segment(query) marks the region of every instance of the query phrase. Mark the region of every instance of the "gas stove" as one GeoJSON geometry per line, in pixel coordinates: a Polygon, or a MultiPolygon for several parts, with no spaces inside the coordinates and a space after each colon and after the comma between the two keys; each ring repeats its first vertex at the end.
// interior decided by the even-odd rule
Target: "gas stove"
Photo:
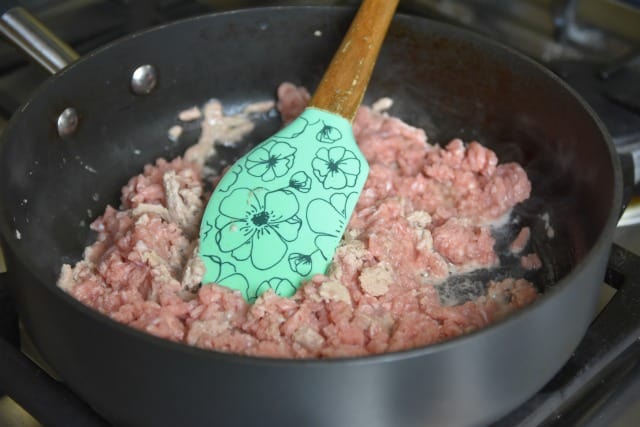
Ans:
{"type": "MultiPolygon", "coordinates": [[[[532,0],[513,2],[494,0],[402,0],[400,12],[420,15],[466,28],[509,45],[543,63],[573,86],[590,104],[605,123],[619,152],[640,150],[640,29],[640,0],[532,0]]],[[[496,427],[527,426],[606,426],[623,427],[640,425],[640,327],[640,308],[629,313],[606,306],[622,279],[640,280],[640,259],[618,247],[614,247],[600,306],[607,308],[596,318],[576,352],[554,379],[528,401],[496,423],[496,427]]],[[[357,0],[311,1],[201,0],[23,0],[23,4],[80,53],[85,53],[121,36],[160,24],[200,14],[236,8],[282,4],[324,4],[357,5],[357,0]]],[[[19,333],[18,320],[10,298],[0,284],[0,334],[14,344],[0,358],[0,362],[8,361],[33,373],[33,384],[24,384],[19,393],[25,407],[33,416],[18,406],[8,395],[0,398],[0,426],[72,425],[104,425],[104,421],[82,402],[43,365],[37,367],[20,355],[24,352],[37,361],[37,354],[25,335],[19,333]]],[[[25,61],[11,46],[0,40],[0,131],[12,114],[48,76],[45,72],[25,61]]],[[[616,236],[616,242],[640,254],[640,196],[633,203],[622,218],[616,236]]],[[[6,268],[0,255],[0,273],[6,268]]],[[[0,396],[4,387],[0,378],[0,396]]]]}

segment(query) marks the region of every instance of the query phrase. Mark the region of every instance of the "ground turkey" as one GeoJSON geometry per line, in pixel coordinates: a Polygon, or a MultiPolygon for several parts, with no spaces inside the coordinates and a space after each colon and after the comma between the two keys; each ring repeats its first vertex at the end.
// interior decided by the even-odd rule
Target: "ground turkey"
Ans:
{"type": "MultiPolygon", "coordinates": [[[[392,103],[386,99],[373,108],[361,107],[352,127],[360,147],[370,164],[371,172],[341,244],[326,275],[318,275],[302,286],[292,298],[281,298],[269,290],[250,306],[238,293],[214,284],[200,285],[203,267],[197,256],[197,229],[206,202],[201,156],[193,155],[168,161],[159,159],[124,185],[119,209],[109,208],[90,226],[99,234],[96,242],[86,249],[84,259],[72,267],[63,266],[58,285],[84,303],[120,322],[149,333],[186,344],[227,352],[285,358],[323,358],[367,355],[418,347],[438,342],[478,329],[533,301],[537,294],[532,284],[519,278],[489,284],[487,295],[457,306],[442,306],[434,286],[452,274],[496,266],[499,261],[493,249],[492,224],[509,214],[513,206],[529,197],[531,187],[525,171],[515,163],[500,164],[495,153],[474,141],[466,142],[455,139],[443,147],[427,143],[425,132],[383,112],[392,103]]],[[[218,129],[250,129],[245,117],[231,117],[225,126],[220,125],[222,107],[214,105],[201,113],[190,110],[188,120],[203,118],[203,135],[223,141],[218,129]],[[216,129],[206,128],[208,122],[216,122],[216,129]],[[206,120],[214,111],[217,120],[206,120]]],[[[286,83],[279,88],[277,105],[285,121],[293,119],[303,108],[310,98],[305,90],[286,83]]],[[[188,153],[214,152],[214,144],[208,143],[188,153]]],[[[528,268],[537,267],[534,253],[523,259],[528,268]]],[[[522,250],[523,242],[516,242],[512,251],[522,250]]]]}

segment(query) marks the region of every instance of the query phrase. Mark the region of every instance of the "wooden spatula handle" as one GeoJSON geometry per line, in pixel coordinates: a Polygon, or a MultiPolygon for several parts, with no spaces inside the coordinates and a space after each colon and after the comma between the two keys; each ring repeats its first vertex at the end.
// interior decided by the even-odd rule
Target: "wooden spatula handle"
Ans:
{"type": "Polygon", "coordinates": [[[361,102],[377,59],[378,54],[399,0],[364,0],[338,50],[334,56],[317,89],[310,103],[311,106],[338,114],[347,119],[352,120],[361,102]]]}

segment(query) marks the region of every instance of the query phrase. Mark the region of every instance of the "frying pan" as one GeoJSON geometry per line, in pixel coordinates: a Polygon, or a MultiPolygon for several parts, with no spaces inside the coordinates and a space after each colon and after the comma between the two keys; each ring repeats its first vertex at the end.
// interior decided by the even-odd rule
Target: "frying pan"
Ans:
{"type": "MultiPolygon", "coordinates": [[[[123,326],[77,302],[54,285],[62,264],[78,261],[92,236],[85,225],[110,203],[117,206],[120,186],[155,158],[179,156],[197,135],[187,135],[175,144],[166,135],[178,111],[216,96],[231,110],[254,100],[272,99],[277,85],[286,79],[313,90],[350,21],[353,10],[333,7],[286,7],[236,11],[184,20],[131,36],[89,54],[51,77],[14,116],[0,138],[0,223],[9,272],[5,274],[25,328],[46,361],[70,387],[108,421],[114,425],[355,426],[484,426],[516,407],[542,387],[569,358],[593,318],[622,201],[622,171],[620,161],[603,126],[588,106],[568,87],[547,70],[514,51],[465,31],[417,17],[395,17],[364,102],[391,95],[396,101],[391,113],[427,130],[432,142],[446,143],[451,138],[477,139],[496,150],[503,161],[518,161],[526,168],[533,185],[532,198],[517,208],[521,224],[532,227],[533,245],[546,265],[535,278],[543,294],[535,303],[480,331],[428,347],[370,357],[329,360],[281,360],[223,354],[166,341],[123,326]],[[152,65],[156,72],[155,88],[148,91],[131,91],[132,73],[141,65],[152,65]],[[57,125],[61,112],[73,107],[77,120],[75,128],[60,132],[57,125]],[[542,214],[549,213],[555,237],[546,234],[542,214]]],[[[278,119],[265,119],[247,140],[259,142],[278,128],[278,119]]],[[[229,160],[240,153],[223,153],[229,160]]]]}

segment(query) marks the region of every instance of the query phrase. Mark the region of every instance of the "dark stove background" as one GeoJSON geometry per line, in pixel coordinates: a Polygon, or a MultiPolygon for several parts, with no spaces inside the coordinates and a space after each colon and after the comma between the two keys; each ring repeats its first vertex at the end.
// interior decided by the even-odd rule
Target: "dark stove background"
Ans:
{"type": "MultiPolygon", "coordinates": [[[[619,144],[630,144],[640,140],[640,55],[640,7],[637,0],[627,1],[581,0],[536,0],[507,2],[500,0],[403,0],[399,8],[402,12],[418,14],[463,26],[510,45],[548,65],[573,85],[589,100],[600,115],[619,144]]],[[[22,4],[28,7],[56,33],[82,54],[107,42],[129,33],[163,23],[203,13],[241,7],[260,6],[275,4],[357,4],[358,0],[295,1],[255,0],[22,0],[22,4]]],[[[30,65],[10,46],[2,40],[0,47],[0,126],[47,75],[36,67],[30,65]]]]}
{"type": "MultiPolygon", "coordinates": [[[[543,63],[563,77],[584,96],[604,121],[621,151],[637,149],[640,143],[640,0],[529,0],[508,2],[501,0],[402,0],[400,12],[418,14],[465,27],[510,45],[543,63]]],[[[562,426],[568,425],[630,427],[640,424],[640,345],[632,330],[632,344],[614,360],[602,356],[603,350],[593,345],[593,334],[585,339],[585,353],[579,353],[552,382],[528,403],[497,424],[501,426],[527,425],[562,426]],[[597,373],[583,374],[595,365],[601,365],[597,373]]],[[[244,0],[22,0],[23,4],[80,53],[85,53],[121,36],[160,24],[199,14],[236,8],[277,4],[326,4],[357,5],[358,0],[295,1],[244,0]]],[[[25,60],[11,46],[0,39],[0,130],[17,108],[48,75],[25,60]]],[[[0,425],[10,427],[40,425],[4,396],[0,401],[0,425]]],[[[17,341],[16,331],[7,326],[13,320],[11,303],[0,288],[0,333],[7,332],[17,341]]],[[[619,228],[616,240],[640,252],[640,227],[619,228]]],[[[621,223],[634,225],[640,221],[640,204],[635,204],[625,214],[621,223]]],[[[615,290],[607,286],[603,292],[603,305],[615,290]]],[[[23,336],[22,348],[33,354],[23,336]]],[[[640,275],[639,271],[630,269],[629,274],[640,275]]],[[[0,255],[0,272],[5,270],[0,255]]]]}

